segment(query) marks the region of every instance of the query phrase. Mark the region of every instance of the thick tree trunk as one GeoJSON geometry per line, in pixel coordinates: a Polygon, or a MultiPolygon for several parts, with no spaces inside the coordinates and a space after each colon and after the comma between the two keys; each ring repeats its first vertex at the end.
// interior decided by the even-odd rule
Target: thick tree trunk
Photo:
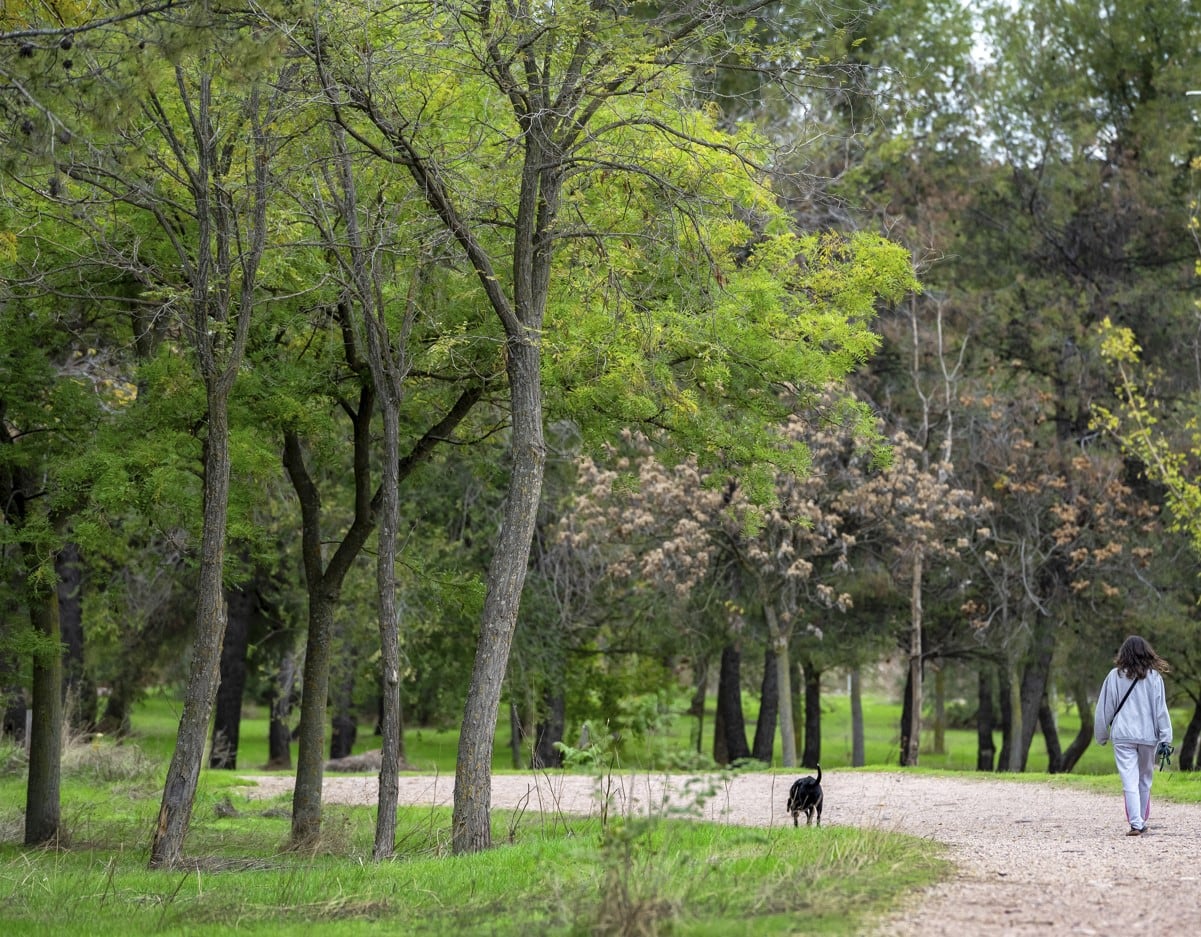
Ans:
{"type": "Polygon", "coordinates": [[[794,767],[797,763],[796,735],[792,707],[792,672],[789,642],[789,629],[781,627],[775,608],[769,602],[765,604],[765,615],[768,627],[769,639],[775,649],[774,662],[777,673],[777,693],[782,751],[782,767],[794,767]]]}
{"type": "Polygon", "coordinates": [[[226,633],[221,652],[219,670],[220,676],[216,700],[210,748],[209,765],[211,769],[236,769],[243,699],[246,681],[246,661],[251,621],[257,606],[257,590],[253,581],[246,586],[227,590],[226,597],[228,613],[226,633]]]}
{"type": "Polygon", "coordinates": [[[151,847],[150,864],[151,868],[175,868],[182,862],[184,841],[190,820],[218,682],[219,663],[226,622],[223,575],[230,469],[226,390],[209,388],[207,412],[207,436],[204,449],[204,508],[200,569],[196,599],[196,621],[190,668],[176,744],[165,782],[160,811],[151,847]]]}
{"type": "Polygon", "coordinates": [[[780,710],[778,690],[779,686],[777,662],[777,655],[770,646],[765,650],[764,661],[764,669],[760,695],[760,706],[752,748],[752,758],[770,766],[773,758],[777,719],[777,714],[780,710]]]}
{"type": "Polygon", "coordinates": [[[745,721],[741,701],[740,649],[734,644],[728,644],[722,650],[716,705],[714,760],[719,764],[733,764],[747,759],[752,755],[745,736],[745,721]]]}
{"type": "Polygon", "coordinates": [[[856,666],[850,672],[850,700],[852,739],[852,767],[861,767],[865,765],[865,739],[860,669],[856,666]]]}
{"type": "MultiPolygon", "coordinates": [[[[33,659],[31,704],[32,716],[30,731],[24,845],[54,844],[59,834],[60,814],[60,787],[63,717],[63,661],[57,589],[53,587],[30,587],[25,591],[32,628],[49,652],[35,654],[33,659]]],[[[22,543],[27,583],[39,582],[40,551],[32,544],[22,543]]]]}
{"type": "Polygon", "coordinates": [[[325,754],[325,734],[334,626],[333,605],[320,592],[316,596],[310,588],[308,626],[302,681],[300,718],[297,736],[297,769],[293,795],[293,809],[291,835],[291,848],[301,850],[314,849],[319,840],[322,815],[322,790],[325,754]]]}
{"type": "Polygon", "coordinates": [[[821,671],[811,659],[807,659],[803,662],[804,672],[805,715],[804,722],[804,746],[801,758],[802,767],[815,768],[821,761],[821,671]]]}
{"type": "MultiPolygon", "coordinates": [[[[490,803],[492,754],[501,693],[527,569],[541,492],[546,454],[543,434],[539,347],[536,335],[511,336],[506,346],[511,400],[512,438],[512,467],[502,523],[488,573],[484,607],[474,663],[467,696],[456,765],[452,839],[454,854],[472,853],[491,847],[490,803]]],[[[540,326],[540,315],[531,321],[540,326]]]]}
{"type": "Polygon", "coordinates": [[[978,670],[978,703],[976,720],[977,734],[977,762],[976,771],[994,771],[996,754],[994,740],[995,722],[994,718],[993,667],[983,663],[978,670]]]}

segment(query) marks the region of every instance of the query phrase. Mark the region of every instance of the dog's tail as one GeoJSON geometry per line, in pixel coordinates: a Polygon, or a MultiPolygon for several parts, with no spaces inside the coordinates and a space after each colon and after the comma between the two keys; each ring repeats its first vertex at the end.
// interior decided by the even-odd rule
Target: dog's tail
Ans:
{"type": "Polygon", "coordinates": [[[820,763],[815,766],[817,770],[817,776],[816,781],[820,784],[822,777],[822,771],[820,763]]]}

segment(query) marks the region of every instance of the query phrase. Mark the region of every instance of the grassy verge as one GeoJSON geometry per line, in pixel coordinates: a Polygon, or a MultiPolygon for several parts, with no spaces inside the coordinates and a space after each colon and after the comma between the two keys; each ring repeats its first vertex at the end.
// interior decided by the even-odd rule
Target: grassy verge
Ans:
{"type": "Polygon", "coordinates": [[[651,934],[697,935],[851,934],[892,905],[897,895],[939,879],[947,869],[936,844],[891,834],[840,827],[752,829],[683,820],[581,819],[495,813],[494,839],[507,844],[483,854],[455,858],[448,856],[449,811],[408,807],[400,812],[398,859],[377,865],[369,860],[374,812],[366,808],[326,808],[324,848],[316,855],[287,852],[288,804],[246,800],[207,773],[187,847],[196,867],[173,873],[147,871],[147,843],[157,804],[157,789],[150,779],[125,778],[116,797],[110,783],[72,777],[65,792],[67,841],[59,851],[19,848],[21,778],[0,778],[0,918],[4,935],[45,934],[292,934],[317,924],[323,934],[403,933],[408,935],[651,934]]]}

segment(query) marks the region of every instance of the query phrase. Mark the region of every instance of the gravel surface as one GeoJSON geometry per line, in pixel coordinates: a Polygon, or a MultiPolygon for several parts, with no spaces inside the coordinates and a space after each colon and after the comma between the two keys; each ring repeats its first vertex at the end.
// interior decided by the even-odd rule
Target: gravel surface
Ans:
{"type": "MultiPolygon", "coordinates": [[[[823,778],[825,825],[853,825],[926,837],[944,844],[957,870],[947,882],[906,898],[879,928],[879,935],[973,935],[1190,933],[1201,919],[1201,870],[1195,854],[1201,839],[1201,805],[1180,805],[1153,798],[1149,831],[1141,837],[1128,837],[1118,778],[1113,776],[1113,795],[1099,795],[1052,783],[830,770],[823,778]]],[[[596,780],[583,776],[518,774],[493,777],[492,806],[586,814],[597,809],[596,780]]],[[[791,776],[747,773],[724,783],[703,810],[707,819],[745,825],[781,825],[791,823],[784,807],[791,776]]],[[[664,803],[691,803],[687,777],[628,775],[615,779],[614,810],[662,810],[664,803]]],[[[404,774],[400,790],[401,804],[451,804],[454,778],[404,774]]],[[[326,776],[323,793],[326,803],[375,804],[377,787],[375,778],[326,776]]],[[[290,777],[253,777],[249,795],[269,797],[291,790],[290,777]]],[[[801,829],[797,835],[820,835],[817,831],[801,829]]]]}

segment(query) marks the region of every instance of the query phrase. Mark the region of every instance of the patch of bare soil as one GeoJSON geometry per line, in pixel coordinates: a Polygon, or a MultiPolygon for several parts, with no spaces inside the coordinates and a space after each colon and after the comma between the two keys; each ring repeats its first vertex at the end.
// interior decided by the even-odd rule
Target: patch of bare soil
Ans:
{"type": "MultiPolygon", "coordinates": [[[[826,771],[823,823],[875,828],[929,838],[944,844],[957,869],[949,881],[906,898],[878,928],[878,935],[973,935],[1188,933],[1201,917],[1201,870],[1194,853],[1201,837],[1201,805],[1171,804],[1153,796],[1148,834],[1129,838],[1118,779],[1110,796],[1075,790],[1065,785],[971,777],[951,778],[895,773],[826,771]]],[[[701,810],[705,819],[735,824],[770,826],[792,823],[784,808],[791,776],[747,773],[721,782],[701,810]]],[[[492,803],[495,808],[556,811],[583,816],[598,810],[597,780],[583,776],[518,774],[493,777],[492,803]]],[[[669,805],[692,805],[698,782],[685,776],[625,775],[613,779],[611,811],[663,811],[669,805]]],[[[406,774],[400,778],[400,803],[450,805],[454,778],[406,774]]],[[[374,804],[378,793],[375,777],[326,777],[323,795],[328,803],[374,804]]],[[[290,778],[254,776],[250,796],[269,797],[291,790],[290,778]]],[[[819,830],[801,828],[796,835],[821,835],[819,830]]]]}

